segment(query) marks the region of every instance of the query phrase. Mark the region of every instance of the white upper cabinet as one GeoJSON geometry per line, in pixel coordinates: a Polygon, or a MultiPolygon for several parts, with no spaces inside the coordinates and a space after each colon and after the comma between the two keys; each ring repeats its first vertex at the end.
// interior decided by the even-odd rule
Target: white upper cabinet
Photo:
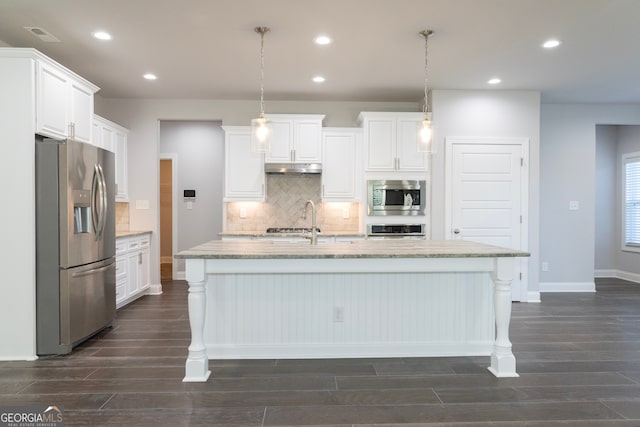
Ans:
{"type": "Polygon", "coordinates": [[[323,161],[322,184],[322,201],[330,201],[345,202],[358,200],[358,191],[362,177],[360,165],[361,128],[324,128],[322,134],[322,155],[323,161]]]}
{"type": "Polygon", "coordinates": [[[116,184],[117,188],[116,195],[116,201],[120,201],[124,202],[128,201],[128,176],[127,151],[128,129],[125,128],[98,115],[94,115],[93,124],[93,137],[92,144],[115,153],[116,184]]]}
{"type": "Polygon", "coordinates": [[[322,133],[322,122],[324,115],[271,114],[266,114],[266,118],[271,121],[273,134],[271,139],[270,148],[265,157],[265,162],[270,163],[320,163],[322,159],[321,137],[322,133]]]}
{"type": "Polygon", "coordinates": [[[251,128],[247,126],[222,126],[225,133],[225,162],[224,201],[265,201],[265,184],[264,161],[263,155],[251,152],[251,128]]]}
{"type": "Polygon", "coordinates": [[[128,130],[120,127],[114,128],[113,141],[113,146],[116,156],[116,184],[117,188],[116,197],[117,201],[129,201],[128,192],[128,158],[127,154],[128,146],[128,130]]]}
{"type": "Polygon", "coordinates": [[[419,128],[423,119],[423,113],[404,113],[362,112],[359,117],[362,124],[365,144],[366,171],[414,171],[426,172],[428,166],[426,155],[417,151],[419,134],[419,128]]]}
{"type": "Polygon", "coordinates": [[[36,133],[58,139],[72,138],[89,144],[92,140],[92,125],[94,106],[94,93],[99,89],[90,83],[43,56],[37,60],[36,97],[36,133]]]}

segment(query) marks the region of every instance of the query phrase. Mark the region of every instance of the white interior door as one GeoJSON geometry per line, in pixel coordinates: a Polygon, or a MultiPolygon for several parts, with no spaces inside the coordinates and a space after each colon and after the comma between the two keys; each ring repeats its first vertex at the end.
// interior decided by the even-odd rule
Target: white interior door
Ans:
{"type": "MultiPolygon", "coordinates": [[[[527,240],[526,209],[528,197],[528,175],[526,168],[528,161],[528,140],[520,138],[514,139],[493,139],[447,138],[447,188],[448,208],[445,235],[452,239],[461,239],[515,249],[526,250],[527,240]]],[[[526,262],[522,262],[520,258],[514,258],[515,270],[514,280],[512,284],[512,300],[517,301],[526,300],[527,289],[526,272],[526,262]]]]}

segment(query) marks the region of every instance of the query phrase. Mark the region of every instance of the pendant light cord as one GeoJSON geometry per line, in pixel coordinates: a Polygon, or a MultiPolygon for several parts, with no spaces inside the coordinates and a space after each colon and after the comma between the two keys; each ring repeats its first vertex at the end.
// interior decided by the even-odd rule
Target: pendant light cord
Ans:
{"type": "Polygon", "coordinates": [[[269,27],[256,27],[255,31],[261,34],[261,47],[260,51],[261,63],[261,68],[260,101],[260,117],[264,119],[264,37],[265,33],[269,31],[269,27]]]}
{"type": "Polygon", "coordinates": [[[424,102],[423,111],[425,114],[429,111],[428,88],[428,40],[429,36],[433,34],[433,31],[429,30],[422,30],[419,34],[423,36],[425,40],[425,56],[424,71],[425,75],[424,86],[424,102]]]}

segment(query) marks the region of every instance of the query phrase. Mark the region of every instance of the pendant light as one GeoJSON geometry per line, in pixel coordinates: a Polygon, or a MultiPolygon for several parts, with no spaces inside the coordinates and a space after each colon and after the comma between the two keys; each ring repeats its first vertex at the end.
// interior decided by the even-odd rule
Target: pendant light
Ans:
{"type": "Polygon", "coordinates": [[[272,132],[271,126],[271,122],[266,119],[264,113],[264,35],[271,30],[267,27],[256,27],[255,32],[259,33],[261,37],[260,60],[261,60],[260,67],[261,72],[260,89],[260,113],[259,118],[251,120],[251,149],[253,152],[264,153],[269,150],[269,143],[272,132]]]}
{"type": "Polygon", "coordinates": [[[435,154],[435,147],[433,135],[433,124],[431,118],[431,106],[429,101],[428,82],[428,38],[433,34],[433,30],[423,30],[418,33],[425,39],[425,60],[424,71],[425,75],[424,86],[424,107],[423,105],[424,118],[420,127],[419,132],[418,144],[417,148],[418,152],[423,152],[431,154],[435,154]]]}

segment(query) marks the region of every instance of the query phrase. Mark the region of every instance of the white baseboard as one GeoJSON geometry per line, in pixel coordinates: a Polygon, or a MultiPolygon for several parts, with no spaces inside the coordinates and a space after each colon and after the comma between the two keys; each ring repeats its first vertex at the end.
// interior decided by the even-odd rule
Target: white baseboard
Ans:
{"type": "Polygon", "coordinates": [[[527,301],[525,302],[536,303],[540,303],[541,301],[541,299],[540,292],[534,291],[529,291],[527,294],[527,301]]]}
{"type": "Polygon", "coordinates": [[[541,282],[539,285],[540,291],[541,293],[546,292],[594,292],[596,291],[594,282],[541,282]]]}
{"type": "Polygon", "coordinates": [[[146,295],[161,295],[162,293],[162,285],[160,284],[151,284],[147,290],[146,295]]]}
{"type": "Polygon", "coordinates": [[[420,357],[476,356],[489,356],[493,350],[494,342],[472,342],[468,343],[452,342],[424,343],[395,342],[393,343],[373,343],[369,344],[353,343],[336,343],[314,344],[299,343],[281,344],[208,344],[206,347],[208,359],[254,359],[258,358],[277,359],[322,359],[327,358],[420,357]]]}
{"type": "Polygon", "coordinates": [[[640,274],[618,270],[612,269],[602,269],[598,270],[595,270],[594,276],[597,278],[617,278],[637,283],[640,283],[640,274]]]}

